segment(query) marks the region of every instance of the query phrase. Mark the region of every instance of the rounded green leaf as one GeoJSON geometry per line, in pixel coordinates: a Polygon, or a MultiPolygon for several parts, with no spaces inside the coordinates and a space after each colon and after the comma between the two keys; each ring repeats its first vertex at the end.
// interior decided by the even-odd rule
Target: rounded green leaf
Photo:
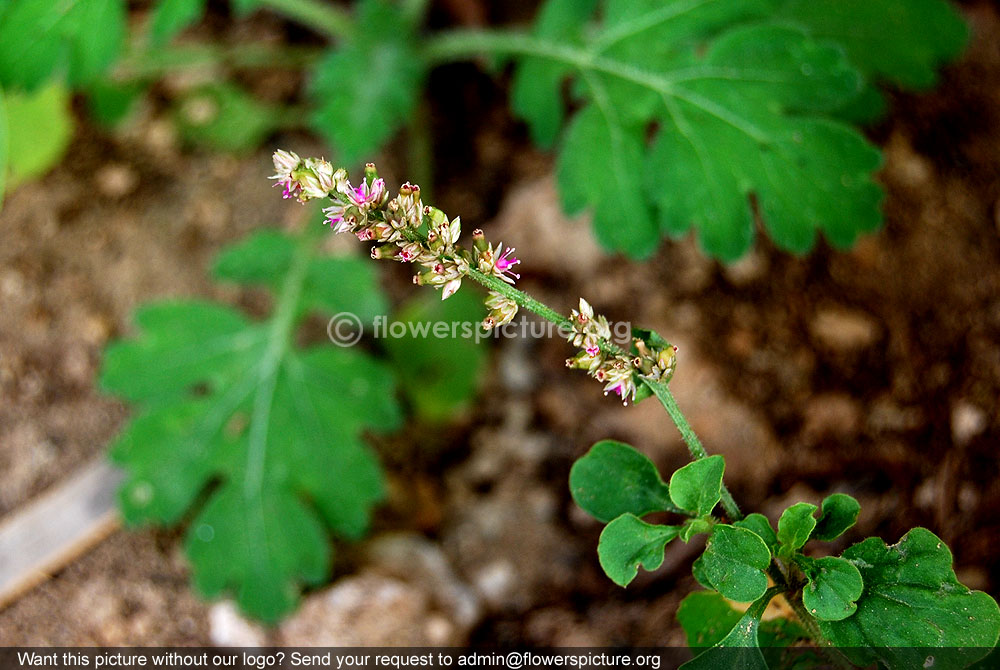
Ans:
{"type": "Polygon", "coordinates": [[[654,511],[676,511],[670,499],[668,487],[662,480],[655,466],[650,459],[627,444],[606,440],[595,444],[585,456],[577,460],[570,472],[570,486],[572,497],[579,506],[600,521],[608,522],[628,512],[639,517],[654,511]]]}
{"type": "Polygon", "coordinates": [[[812,534],[812,538],[824,541],[830,541],[838,537],[855,524],[860,511],[860,505],[857,500],[847,494],[839,493],[834,493],[823,500],[819,519],[812,534]]]}
{"type": "Polygon", "coordinates": [[[782,546],[781,551],[782,555],[790,555],[806,544],[817,522],[813,514],[817,509],[816,505],[800,502],[791,506],[784,511],[779,519],[777,537],[782,546]]]}
{"type": "Polygon", "coordinates": [[[714,528],[702,557],[702,565],[703,575],[717,591],[727,598],[740,602],[749,602],[760,598],[767,589],[767,577],[764,571],[768,568],[771,558],[771,554],[765,542],[755,533],[746,529],[724,524],[717,524],[714,528]]]}
{"type": "Polygon", "coordinates": [[[830,621],[841,620],[853,614],[857,608],[856,602],[863,592],[863,581],[858,568],[844,558],[830,557],[800,562],[808,580],[807,584],[803,589],[803,603],[808,611],[818,619],[830,621]]]}
{"type": "Polygon", "coordinates": [[[839,621],[818,621],[821,631],[835,645],[844,649],[852,660],[863,666],[880,661],[889,667],[923,667],[931,648],[939,661],[947,648],[965,648],[960,650],[948,650],[949,662],[970,664],[985,656],[996,643],[1000,634],[1000,610],[993,598],[983,592],[970,590],[958,581],[952,567],[952,555],[947,546],[931,532],[921,527],[907,532],[896,545],[888,546],[879,538],[869,538],[847,549],[841,556],[859,568],[864,586],[855,614],[839,621]]]}
{"type": "Polygon", "coordinates": [[[744,519],[734,522],[732,525],[752,531],[762,539],[773,553],[778,545],[777,537],[768,519],[763,514],[757,513],[752,513],[747,515],[744,519]]]}
{"type": "Polygon", "coordinates": [[[695,461],[677,470],[671,477],[669,485],[670,498],[677,506],[697,516],[709,515],[721,498],[721,488],[725,465],[723,457],[718,454],[708,458],[695,461]]]}
{"type": "Polygon", "coordinates": [[[617,584],[624,587],[630,583],[636,576],[640,565],[649,571],[659,568],[663,561],[665,545],[677,536],[680,527],[648,524],[631,514],[624,514],[607,525],[601,535],[598,547],[598,555],[600,563],[608,577],[617,584]]]}

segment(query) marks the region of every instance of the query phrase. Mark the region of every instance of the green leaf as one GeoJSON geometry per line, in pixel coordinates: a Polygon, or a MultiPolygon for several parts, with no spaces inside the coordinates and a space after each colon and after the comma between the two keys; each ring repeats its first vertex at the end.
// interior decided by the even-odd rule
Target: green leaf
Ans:
{"type": "Polygon", "coordinates": [[[391,325],[383,323],[376,333],[393,362],[406,396],[416,415],[429,422],[447,421],[466,408],[476,396],[487,361],[487,352],[484,339],[490,337],[480,326],[485,314],[481,298],[471,291],[460,291],[444,302],[435,294],[428,293],[406,304],[395,316],[391,325]]]}
{"type": "Polygon", "coordinates": [[[721,488],[725,465],[723,457],[718,454],[707,458],[694,461],[674,472],[669,481],[669,493],[672,501],[679,507],[697,516],[704,516],[710,514],[721,498],[721,488]]]}
{"type": "Polygon", "coordinates": [[[205,11],[206,0],[161,0],[154,9],[150,27],[151,41],[154,46],[161,46],[167,43],[178,33],[201,18],[205,11]]]}
{"type": "Polygon", "coordinates": [[[775,588],[767,591],[759,599],[755,601],[724,638],[712,647],[681,666],[687,670],[714,670],[718,668],[739,668],[743,670],[768,670],[768,665],[759,647],[758,634],[763,613],[771,599],[779,590],[775,588]]]}
{"type": "MultiPolygon", "coordinates": [[[[687,595],[681,603],[677,612],[677,618],[685,632],[688,645],[697,655],[721,642],[729,632],[733,630],[744,613],[734,609],[729,602],[718,592],[710,591],[695,591],[687,595]]],[[[797,641],[808,637],[807,633],[797,624],[784,618],[776,618],[762,621],[759,631],[759,642],[771,667],[779,667],[769,658],[774,650],[791,645],[797,641]]]]}
{"type": "MultiPolygon", "coordinates": [[[[330,314],[346,312],[355,316],[360,324],[369,324],[378,316],[387,314],[389,304],[381,291],[371,289],[377,285],[378,276],[373,264],[361,258],[320,256],[310,259],[303,280],[299,304],[302,311],[318,311],[330,314]]],[[[280,290],[285,276],[291,269],[296,250],[296,241],[284,233],[274,230],[265,229],[256,232],[221,252],[213,265],[213,274],[217,279],[267,287],[276,292],[280,290]]]]}
{"type": "Polygon", "coordinates": [[[678,535],[681,540],[686,543],[695,536],[702,533],[711,532],[713,526],[711,522],[708,518],[692,518],[685,521],[678,535]]]}
{"type": "MultiPolygon", "coordinates": [[[[573,90],[584,102],[567,125],[556,166],[562,199],[568,213],[591,209],[598,239],[609,249],[644,258],[656,248],[662,235],[679,236],[694,228],[705,251],[723,260],[734,260],[748,249],[755,235],[751,197],[756,199],[765,227],[780,247],[799,253],[811,249],[820,230],[838,248],[852,244],[858,235],[879,227],[881,191],[871,176],[880,164],[880,154],[853,128],[831,117],[858,96],[863,81],[837,46],[811,37],[800,28],[786,23],[759,22],[774,15],[772,0],[608,0],[600,24],[580,41],[546,36],[539,26],[518,79],[516,108],[531,121],[534,134],[544,144],[561,116],[561,85],[564,78],[573,78],[573,90]],[[548,62],[543,75],[537,73],[541,61],[548,62]]],[[[821,3],[834,14],[832,3],[821,3]]]]}
{"type": "Polygon", "coordinates": [[[969,31],[957,9],[947,0],[827,0],[823,2],[812,0],[784,0],[777,16],[791,20],[806,28],[810,35],[835,42],[844,47],[851,62],[867,75],[875,79],[885,79],[905,87],[924,88],[936,83],[936,67],[959,56],[968,41],[969,31]]]}
{"type": "Polygon", "coordinates": [[[862,577],[856,566],[843,558],[827,557],[812,559],[802,557],[798,562],[809,581],[802,592],[803,603],[808,611],[818,619],[829,621],[838,621],[851,616],[857,609],[856,601],[861,596],[863,589],[862,577]]]}
{"type": "Polygon", "coordinates": [[[865,584],[854,615],[840,621],[818,622],[825,636],[859,665],[869,665],[879,661],[890,667],[923,667],[929,650],[940,659],[946,648],[962,647],[962,650],[947,650],[950,660],[967,664],[983,658],[997,642],[1000,631],[1000,611],[994,599],[982,592],[970,590],[958,581],[953,570],[951,552],[940,539],[926,529],[915,528],[902,537],[896,545],[888,546],[879,538],[869,538],[847,549],[842,556],[858,568],[865,584]]]}
{"type": "Polygon", "coordinates": [[[8,93],[6,97],[8,126],[10,134],[8,163],[9,173],[7,186],[12,189],[21,182],[44,175],[61,160],[72,138],[74,125],[70,110],[70,94],[61,84],[53,83],[30,94],[18,93],[8,93]]]}
{"type": "Polygon", "coordinates": [[[282,114],[277,107],[259,102],[237,86],[227,83],[219,83],[198,88],[179,100],[175,109],[178,128],[183,139],[190,143],[204,145],[219,151],[237,153],[250,151],[259,146],[282,122],[282,114]]]}
{"type": "Polygon", "coordinates": [[[9,141],[8,136],[9,134],[5,98],[2,88],[0,88],[0,205],[2,205],[6,186],[6,182],[7,166],[9,154],[9,141]]]}
{"type": "Polygon", "coordinates": [[[764,515],[757,513],[751,513],[741,520],[734,522],[733,525],[753,532],[761,538],[773,553],[778,547],[778,539],[768,519],[764,515]]]}
{"type": "Polygon", "coordinates": [[[570,488],[573,499],[581,508],[600,521],[607,522],[627,513],[640,517],[655,511],[677,511],[670,499],[668,487],[662,480],[655,466],[650,459],[629,445],[611,440],[605,440],[595,444],[586,455],[576,461],[570,471],[570,488]]]}
{"type": "MultiPolygon", "coordinates": [[[[532,137],[536,144],[545,149],[551,148],[564,121],[565,109],[560,83],[568,77],[571,71],[567,65],[556,61],[537,58],[525,57],[516,68],[511,87],[511,103],[514,111],[528,122],[532,137]]],[[[547,0],[539,11],[532,33],[536,36],[563,43],[579,44],[582,40],[583,31],[597,4],[597,0],[547,0]]]]}
{"type": "Polygon", "coordinates": [[[93,81],[119,56],[125,35],[125,5],[123,0],[19,0],[0,7],[0,85],[10,88],[36,89],[54,73],[67,75],[71,84],[83,85],[93,81]]]}
{"type": "Polygon", "coordinates": [[[770,564],[771,554],[763,540],[752,531],[725,524],[717,524],[714,528],[702,556],[704,576],[710,583],[712,587],[726,597],[739,602],[749,602],[760,598],[767,588],[767,577],[765,571],[770,564]]]}
{"type": "Polygon", "coordinates": [[[821,505],[821,514],[811,536],[815,539],[826,541],[832,541],[854,525],[860,512],[860,505],[857,500],[847,494],[835,493],[824,499],[821,505]]]}
{"type": "Polygon", "coordinates": [[[416,50],[412,28],[398,8],[384,0],[363,0],[358,4],[357,26],[349,41],[324,58],[313,73],[311,93],[316,105],[312,120],[313,128],[326,138],[337,152],[342,163],[352,163],[364,159],[381,146],[412,114],[424,73],[424,61],[416,50]]]}
{"type": "Polygon", "coordinates": [[[692,564],[692,575],[697,582],[703,587],[714,591],[714,587],[708,578],[705,566],[704,553],[695,559],[692,564]]]}
{"type": "MultiPolygon", "coordinates": [[[[172,524],[191,517],[186,543],[196,585],[208,598],[232,590],[244,612],[266,621],[275,621],[295,606],[301,585],[316,584],[329,574],[331,561],[326,532],[357,539],[367,527],[372,505],[385,495],[381,471],[372,452],[361,440],[362,431],[391,431],[401,422],[390,370],[361,352],[322,345],[305,348],[295,346],[295,326],[304,307],[317,302],[307,289],[316,263],[311,236],[297,243],[289,264],[268,262],[268,271],[247,271],[242,277],[280,287],[273,315],[265,322],[253,322],[227,306],[191,300],[149,304],[136,311],[137,336],[108,346],[100,379],[101,388],[135,404],[137,413],[111,447],[112,458],[128,472],[119,494],[122,514],[128,524],[153,523],[172,524]]],[[[270,234],[260,234],[223,255],[224,276],[238,275],[232,264],[250,247],[272,255],[285,246],[270,234]]],[[[339,288],[345,305],[357,304],[356,292],[378,293],[375,284],[359,278],[339,288]]]]}
{"type": "Polygon", "coordinates": [[[636,577],[640,565],[648,571],[656,570],[663,562],[665,545],[678,535],[680,527],[648,524],[631,514],[624,514],[609,523],[601,533],[598,550],[600,564],[609,578],[620,586],[625,587],[636,577]]]}
{"type": "Polygon", "coordinates": [[[818,522],[813,515],[818,506],[808,503],[800,502],[791,506],[784,511],[778,521],[777,539],[782,545],[781,553],[787,557],[805,545],[818,522]]]}
{"type": "Polygon", "coordinates": [[[644,153],[644,129],[638,125],[624,126],[615,108],[611,106],[604,91],[598,88],[602,95],[574,116],[567,131],[557,163],[557,176],[564,208],[569,214],[575,214],[589,207],[593,208],[593,223],[598,240],[609,249],[621,250],[637,258],[648,257],[658,245],[657,227],[642,188],[640,168],[644,153]]]}
{"type": "Polygon", "coordinates": [[[136,104],[147,90],[144,82],[129,82],[121,83],[109,80],[98,80],[89,86],[86,91],[88,108],[92,116],[100,123],[106,126],[113,127],[126,121],[135,108],[136,104]]]}

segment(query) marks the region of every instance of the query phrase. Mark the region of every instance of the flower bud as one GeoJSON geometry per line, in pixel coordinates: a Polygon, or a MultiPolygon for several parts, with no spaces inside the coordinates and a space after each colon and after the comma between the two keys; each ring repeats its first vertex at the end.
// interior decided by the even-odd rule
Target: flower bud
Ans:
{"type": "Polygon", "coordinates": [[[393,244],[386,244],[373,247],[371,251],[371,257],[374,259],[387,259],[394,258],[399,252],[399,248],[393,244]]]}
{"type": "Polygon", "coordinates": [[[484,234],[482,230],[477,228],[473,231],[472,235],[475,249],[481,252],[487,250],[487,243],[484,234]]]}

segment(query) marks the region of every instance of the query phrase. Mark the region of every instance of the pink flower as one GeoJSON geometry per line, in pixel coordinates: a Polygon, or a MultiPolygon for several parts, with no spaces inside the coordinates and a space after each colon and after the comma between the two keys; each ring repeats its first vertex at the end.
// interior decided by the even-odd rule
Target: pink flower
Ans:
{"type": "Polygon", "coordinates": [[[515,257],[510,256],[515,250],[513,247],[509,248],[498,257],[495,263],[495,267],[501,276],[508,274],[514,278],[519,279],[520,275],[513,272],[513,266],[519,264],[520,260],[515,257]]]}
{"type": "Polygon", "coordinates": [[[353,222],[346,212],[347,207],[343,203],[337,202],[330,207],[324,209],[323,211],[326,216],[326,222],[334,228],[334,232],[338,233],[347,232],[351,230],[353,222]]]}
{"type": "Polygon", "coordinates": [[[386,194],[386,189],[384,179],[378,178],[369,186],[367,180],[363,180],[361,184],[356,188],[349,188],[348,192],[348,196],[353,204],[360,208],[364,208],[371,205],[378,206],[381,202],[386,194]]]}

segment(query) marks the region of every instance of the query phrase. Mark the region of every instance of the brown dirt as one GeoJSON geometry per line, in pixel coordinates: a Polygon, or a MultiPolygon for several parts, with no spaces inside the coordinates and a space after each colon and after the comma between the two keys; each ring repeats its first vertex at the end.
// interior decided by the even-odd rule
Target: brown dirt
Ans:
{"type": "MultiPolygon", "coordinates": [[[[728,269],[706,260],[687,242],[665,245],[655,259],[635,268],[605,257],[586,273],[539,252],[540,264],[525,254],[525,286],[557,307],[568,308],[576,295],[586,295],[612,317],[645,323],[683,344],[677,394],[710,447],[726,453],[736,498],[773,516],[787,503],[843,489],[862,500],[863,513],[852,539],[875,533],[892,542],[913,525],[927,526],[950,543],[962,581],[995,594],[1000,580],[997,564],[1000,416],[1000,17],[990,3],[966,4],[976,39],[964,60],[944,71],[940,87],[928,95],[894,94],[893,115],[871,132],[885,148],[886,226],[845,254],[822,248],[801,259],[777,252],[764,240],[745,262],[728,269]]],[[[141,301],[169,295],[205,295],[259,309],[259,297],[208,283],[204,272],[217,249],[259,225],[292,225],[302,213],[261,186],[268,172],[267,151],[238,159],[182,151],[155,109],[123,134],[107,135],[84,122],[65,165],[8,197],[0,216],[0,514],[9,513],[101,451],[128,414],[93,385],[104,343],[128,331],[128,314],[141,301]]],[[[439,541],[463,578],[473,581],[482,562],[509,560],[526,586],[507,595],[470,637],[478,642],[667,644],[681,640],[672,613],[691,585],[689,549],[672,546],[665,567],[623,592],[603,578],[594,555],[599,526],[576,511],[565,490],[568,468],[590,443],[608,437],[632,440],[666,469],[684,463],[683,448],[650,404],[627,410],[610,405],[592,382],[563,370],[564,344],[547,341],[526,352],[504,342],[488,384],[493,390],[463,421],[445,431],[418,426],[379,446],[394,482],[393,497],[379,516],[376,529],[414,528],[439,541]],[[542,445],[536,455],[512,454],[493,467],[476,460],[525,434],[542,445]],[[529,369],[527,390],[504,378],[503,360],[529,369]],[[486,545],[480,528],[491,523],[499,527],[497,545],[486,545]]],[[[0,613],[4,644],[193,644],[208,642],[207,606],[191,596],[176,533],[120,533],[0,613]]],[[[528,145],[523,129],[509,120],[502,85],[466,65],[435,73],[431,90],[458,95],[464,126],[434,107],[440,160],[437,190],[442,207],[470,223],[488,221],[512,241],[529,238],[531,228],[502,213],[522,185],[544,179],[552,165],[528,145]]],[[[358,569],[363,553],[348,549],[337,567],[342,573],[358,569]]],[[[316,151],[309,139],[274,138],[274,145],[316,151]]],[[[388,274],[393,295],[409,294],[402,273],[388,274]]],[[[386,160],[390,180],[399,181],[398,167],[386,160]]]]}

